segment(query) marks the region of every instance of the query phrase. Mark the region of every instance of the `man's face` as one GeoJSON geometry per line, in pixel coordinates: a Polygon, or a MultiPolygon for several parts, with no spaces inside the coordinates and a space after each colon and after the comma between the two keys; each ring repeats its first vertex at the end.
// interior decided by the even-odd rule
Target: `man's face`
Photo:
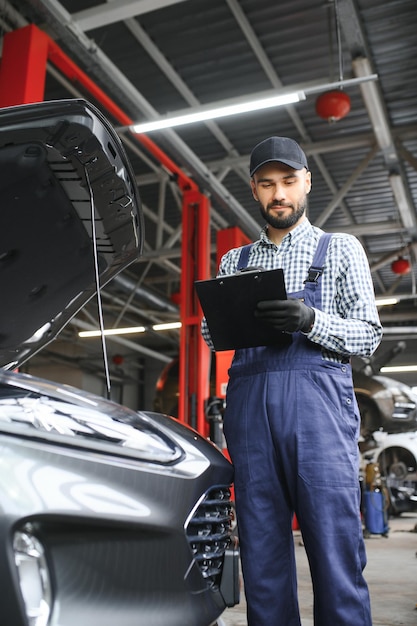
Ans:
{"type": "Polygon", "coordinates": [[[311,173],[304,168],[300,170],[296,170],[278,162],[273,162],[263,166],[256,172],[251,180],[251,186],[254,199],[259,201],[261,214],[268,224],[277,230],[290,230],[301,221],[304,217],[307,206],[307,196],[311,188],[311,173]]]}

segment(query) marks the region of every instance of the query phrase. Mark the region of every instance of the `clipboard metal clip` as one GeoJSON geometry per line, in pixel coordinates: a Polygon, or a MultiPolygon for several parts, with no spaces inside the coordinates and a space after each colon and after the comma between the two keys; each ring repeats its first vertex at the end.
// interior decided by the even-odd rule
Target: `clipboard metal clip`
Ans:
{"type": "Polygon", "coordinates": [[[239,273],[254,271],[261,271],[262,273],[266,269],[261,266],[248,266],[238,270],[236,273],[241,274],[239,273]]]}

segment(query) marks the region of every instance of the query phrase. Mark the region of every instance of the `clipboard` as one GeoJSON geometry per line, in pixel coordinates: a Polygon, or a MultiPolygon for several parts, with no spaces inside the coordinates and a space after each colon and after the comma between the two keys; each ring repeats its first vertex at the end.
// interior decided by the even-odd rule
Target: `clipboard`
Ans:
{"type": "Polygon", "coordinates": [[[292,342],[291,333],[276,333],[263,322],[255,317],[254,313],[257,303],[262,300],[287,299],[283,269],[277,269],[269,270],[255,269],[242,271],[232,275],[221,276],[214,279],[195,281],[195,288],[206,319],[215,350],[220,351],[271,345],[284,347],[292,342]]]}

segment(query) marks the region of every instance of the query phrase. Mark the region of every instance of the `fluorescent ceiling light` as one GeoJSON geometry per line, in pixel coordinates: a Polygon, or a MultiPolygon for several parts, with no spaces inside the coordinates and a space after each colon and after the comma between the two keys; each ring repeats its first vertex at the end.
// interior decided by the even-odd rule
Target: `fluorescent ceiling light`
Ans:
{"type": "Polygon", "coordinates": [[[182,323],[178,321],[179,322],[174,322],[166,323],[156,324],[152,326],[152,330],[156,331],[165,330],[176,329],[181,328],[182,324],[182,323]]]}
{"type": "Polygon", "coordinates": [[[137,327],[130,327],[122,328],[106,329],[102,331],[101,330],[81,331],[78,333],[80,337],[100,337],[102,334],[106,336],[113,335],[131,334],[138,333],[142,333],[146,331],[146,328],[143,326],[139,326],[137,327]]]}
{"type": "Polygon", "coordinates": [[[377,308],[379,306],[384,306],[393,305],[398,303],[398,299],[394,297],[388,297],[386,298],[378,298],[375,300],[377,308]]]}
{"type": "MultiPolygon", "coordinates": [[[[181,328],[182,324],[180,321],[156,324],[149,328],[144,326],[129,327],[109,329],[105,329],[103,332],[104,336],[113,335],[133,334],[146,332],[146,331],[151,329],[155,331],[160,331],[164,330],[177,329],[181,328]]],[[[100,330],[90,330],[88,331],[81,331],[78,333],[79,337],[87,338],[90,337],[100,337],[102,333],[100,330]]]]}
{"type": "Polygon", "coordinates": [[[300,91],[291,93],[278,95],[245,102],[241,102],[209,109],[202,108],[191,113],[161,118],[152,121],[134,125],[130,127],[133,133],[143,133],[209,120],[254,111],[286,105],[298,102],[305,99],[305,93],[300,91]]]}
{"type": "Polygon", "coordinates": [[[334,82],[325,83],[316,81],[287,88],[278,92],[272,89],[234,98],[230,98],[204,105],[177,111],[166,116],[156,118],[152,121],[129,125],[127,128],[132,132],[139,134],[218,118],[292,104],[306,99],[306,94],[314,94],[330,90],[343,88],[377,80],[379,75],[367,73],[363,76],[334,82]]]}
{"type": "Polygon", "coordinates": [[[415,365],[391,366],[387,366],[383,367],[380,369],[381,373],[390,373],[411,372],[417,372],[417,364],[415,365]]]}
{"type": "Polygon", "coordinates": [[[390,335],[413,334],[417,334],[417,326],[394,326],[392,327],[384,327],[383,330],[383,334],[386,335],[390,335]]]}

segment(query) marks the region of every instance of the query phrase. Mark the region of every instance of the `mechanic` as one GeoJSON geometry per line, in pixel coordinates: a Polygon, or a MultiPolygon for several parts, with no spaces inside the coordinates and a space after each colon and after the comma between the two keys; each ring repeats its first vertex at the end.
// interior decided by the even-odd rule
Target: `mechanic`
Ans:
{"type": "MultiPolygon", "coordinates": [[[[273,345],[236,350],[229,373],[223,431],[235,470],[235,492],[239,538],[249,626],[300,626],[292,520],[294,512],[299,524],[310,566],[314,593],[314,625],[319,626],[372,626],[368,588],[363,575],[366,559],[360,515],[359,457],[358,442],[360,418],[353,388],[350,360],[351,355],[371,356],[381,341],[382,329],[376,308],[373,285],[366,255],[358,239],[348,234],[328,234],[311,224],[306,215],[311,184],[311,175],[304,152],[294,140],[284,137],[270,137],[254,147],[250,160],[251,190],[266,223],[256,243],[226,252],[221,261],[218,275],[230,275],[246,267],[283,268],[288,299],[260,301],[254,313],[270,330],[271,341],[277,343],[282,333],[291,334],[291,345],[273,345]]],[[[207,324],[203,318],[202,332],[207,344],[214,349],[207,324]]]]}

